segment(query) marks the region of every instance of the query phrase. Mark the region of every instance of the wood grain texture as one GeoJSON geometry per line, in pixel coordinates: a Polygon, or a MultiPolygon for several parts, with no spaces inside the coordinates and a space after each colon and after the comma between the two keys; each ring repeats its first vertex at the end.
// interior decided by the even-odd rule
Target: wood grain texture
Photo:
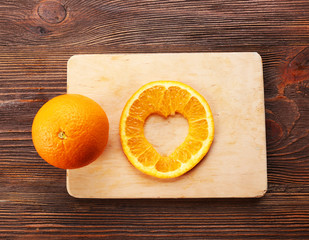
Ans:
{"type": "Polygon", "coordinates": [[[48,23],[38,15],[39,0],[1,0],[0,5],[0,199],[0,239],[7,239],[207,239],[309,239],[309,132],[308,128],[309,116],[309,27],[309,3],[305,0],[289,0],[217,1],[156,1],[152,0],[134,1],[63,0],[59,2],[67,12],[64,20],[58,23],[48,23]],[[45,102],[55,96],[66,92],[66,62],[70,56],[80,53],[176,52],[201,52],[240,51],[258,51],[263,58],[264,74],[268,159],[268,174],[269,190],[265,197],[259,200],[230,199],[226,200],[185,199],[171,200],[80,200],[69,197],[65,188],[65,172],[47,165],[37,155],[31,141],[31,126],[34,115],[45,102]]]}

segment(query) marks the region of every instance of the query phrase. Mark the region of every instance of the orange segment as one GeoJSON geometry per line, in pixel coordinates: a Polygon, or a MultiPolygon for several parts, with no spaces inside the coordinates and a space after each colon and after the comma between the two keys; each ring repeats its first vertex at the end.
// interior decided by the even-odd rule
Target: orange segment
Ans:
{"type": "Polygon", "coordinates": [[[160,178],[171,178],[180,176],[190,170],[201,161],[208,151],[212,143],[214,135],[214,126],[213,117],[209,106],[205,99],[196,91],[183,83],[171,81],[158,81],[149,83],[140,88],[128,101],[122,113],[120,121],[120,134],[123,150],[131,164],[141,171],[149,175],[160,178]],[[169,156],[161,156],[145,138],[143,128],[146,118],[153,113],[159,114],[165,117],[179,113],[183,115],[188,120],[189,126],[189,131],[188,135],[182,144],[175,149],[169,156]]]}
{"type": "Polygon", "coordinates": [[[189,131],[189,135],[197,140],[202,141],[207,139],[208,135],[208,124],[206,119],[202,119],[200,120],[199,120],[192,122],[189,123],[190,126],[189,131]]]}
{"type": "Polygon", "coordinates": [[[160,104],[160,102],[163,97],[165,89],[161,86],[156,86],[154,87],[146,90],[140,94],[139,98],[134,101],[130,110],[130,115],[139,118],[144,121],[149,115],[150,112],[158,112],[160,104]]]}
{"type": "Polygon", "coordinates": [[[142,164],[147,167],[153,166],[157,163],[161,156],[157,152],[153,147],[149,147],[145,152],[138,157],[138,161],[142,164]]]}
{"type": "Polygon", "coordinates": [[[181,166],[181,163],[176,159],[175,159],[168,157],[161,157],[159,161],[157,162],[156,167],[155,165],[157,171],[164,173],[175,171],[177,169],[181,166]]]}
{"type": "Polygon", "coordinates": [[[175,112],[182,113],[185,106],[191,97],[191,94],[187,91],[177,86],[172,86],[168,88],[168,90],[170,93],[170,94],[171,114],[175,114],[175,112]]]}
{"type": "Polygon", "coordinates": [[[143,134],[143,128],[144,122],[142,120],[135,118],[131,116],[128,116],[127,120],[126,118],[126,135],[131,137],[135,136],[139,136],[143,134]]]}
{"type": "Polygon", "coordinates": [[[173,159],[178,159],[180,162],[185,163],[190,159],[192,155],[190,150],[189,150],[185,148],[182,147],[184,146],[181,146],[179,147],[169,156],[173,159]]]}
{"type": "Polygon", "coordinates": [[[167,116],[171,115],[171,94],[169,90],[165,90],[161,100],[160,105],[158,108],[157,114],[158,113],[163,116],[165,117],[169,117],[167,116]]]}
{"type": "Polygon", "coordinates": [[[186,104],[182,113],[188,120],[189,121],[193,121],[201,119],[206,117],[206,112],[204,107],[201,103],[196,97],[192,97],[187,104],[186,104]]]}
{"type": "Polygon", "coordinates": [[[127,144],[132,154],[133,154],[137,157],[139,156],[148,149],[151,145],[146,139],[146,142],[144,137],[133,137],[129,139],[128,138],[127,144]]]}

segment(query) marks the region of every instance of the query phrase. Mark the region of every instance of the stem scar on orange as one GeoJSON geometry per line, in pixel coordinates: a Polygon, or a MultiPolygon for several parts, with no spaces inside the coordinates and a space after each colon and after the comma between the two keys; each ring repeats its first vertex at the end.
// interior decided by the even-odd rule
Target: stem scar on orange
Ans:
{"type": "Polygon", "coordinates": [[[40,156],[48,163],[56,167],[64,169],[73,169],[82,167],[91,163],[99,157],[103,152],[108,140],[109,124],[106,114],[99,104],[93,100],[85,96],[77,94],[65,94],[56,97],[45,103],[37,113],[33,121],[32,130],[32,138],[35,148],[40,156]]]}

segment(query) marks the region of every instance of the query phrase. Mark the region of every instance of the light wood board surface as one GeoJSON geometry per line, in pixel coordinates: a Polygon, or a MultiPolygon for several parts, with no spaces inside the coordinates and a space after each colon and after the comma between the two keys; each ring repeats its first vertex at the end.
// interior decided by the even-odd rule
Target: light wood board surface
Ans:
{"type": "MultiPolygon", "coordinates": [[[[267,186],[265,123],[263,77],[261,57],[256,53],[174,53],[172,54],[121,54],[75,55],[68,61],[67,92],[82,94],[93,99],[101,105],[106,112],[110,123],[109,141],[105,151],[95,162],[83,168],[67,171],[67,188],[70,195],[80,198],[211,198],[234,197],[262,197],[266,191],[267,186]],[[119,122],[122,109],[131,95],[143,85],[149,82],[159,80],[168,80],[179,81],[191,86],[204,96],[211,108],[214,116],[215,128],[215,138],[210,150],[203,160],[193,169],[183,176],[173,179],[157,179],[146,175],[140,172],[131,165],[122,151],[119,134],[119,122]]],[[[186,123],[179,116],[165,120],[154,117],[148,121],[145,127],[145,134],[159,151],[168,151],[183,138],[186,132],[186,123]]]]}

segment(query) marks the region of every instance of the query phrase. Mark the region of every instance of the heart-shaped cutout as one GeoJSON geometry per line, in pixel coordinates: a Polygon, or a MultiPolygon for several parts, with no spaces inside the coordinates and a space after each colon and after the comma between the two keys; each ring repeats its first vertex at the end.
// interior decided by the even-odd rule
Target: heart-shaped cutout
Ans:
{"type": "Polygon", "coordinates": [[[151,114],[146,120],[144,126],[144,134],[147,140],[151,143],[158,153],[163,156],[167,156],[171,154],[179,145],[183,143],[185,139],[188,134],[188,128],[189,130],[188,121],[180,114],[176,113],[175,115],[171,115],[166,118],[156,114],[151,114]]]}

